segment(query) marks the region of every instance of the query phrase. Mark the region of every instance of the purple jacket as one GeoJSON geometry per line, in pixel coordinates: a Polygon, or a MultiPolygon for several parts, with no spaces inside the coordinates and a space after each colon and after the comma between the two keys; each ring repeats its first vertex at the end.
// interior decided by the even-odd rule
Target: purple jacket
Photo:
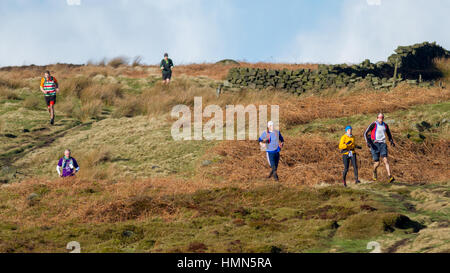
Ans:
{"type": "Polygon", "coordinates": [[[79,170],[79,167],[76,160],[75,159],[71,157],[69,159],[65,159],[64,157],[60,159],[57,166],[58,171],[59,173],[59,168],[62,169],[62,176],[64,177],[73,176],[75,172],[79,170]]]}

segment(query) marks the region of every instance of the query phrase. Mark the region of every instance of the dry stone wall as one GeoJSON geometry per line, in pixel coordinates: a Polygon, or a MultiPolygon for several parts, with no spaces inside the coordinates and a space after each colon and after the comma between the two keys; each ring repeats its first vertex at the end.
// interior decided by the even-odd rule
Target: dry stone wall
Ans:
{"type": "Polygon", "coordinates": [[[396,49],[394,54],[390,56],[386,62],[379,62],[374,64],[367,60],[358,65],[349,65],[345,64],[335,65],[319,65],[318,69],[314,70],[307,69],[291,70],[278,70],[240,67],[230,69],[226,81],[224,85],[234,87],[246,87],[256,89],[261,89],[270,87],[287,90],[291,92],[300,94],[309,90],[319,90],[331,88],[338,88],[351,87],[360,82],[365,81],[375,89],[391,88],[400,82],[404,81],[410,84],[419,84],[424,87],[431,86],[435,84],[434,80],[441,76],[440,72],[432,66],[434,58],[446,58],[450,57],[450,52],[435,43],[424,42],[410,46],[401,46],[396,49]]]}

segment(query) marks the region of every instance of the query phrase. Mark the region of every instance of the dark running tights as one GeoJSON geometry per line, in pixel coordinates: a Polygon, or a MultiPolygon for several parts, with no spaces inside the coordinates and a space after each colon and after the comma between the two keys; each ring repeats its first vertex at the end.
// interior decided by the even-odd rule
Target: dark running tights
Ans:
{"type": "Polygon", "coordinates": [[[280,158],[280,153],[278,152],[276,153],[267,153],[268,159],[271,167],[274,173],[275,172],[276,174],[276,170],[277,171],[280,158]]]}
{"type": "Polygon", "coordinates": [[[351,161],[354,171],[355,180],[358,180],[358,169],[356,156],[354,153],[352,157],[348,157],[348,155],[343,155],[344,170],[343,173],[343,180],[346,181],[346,177],[348,172],[350,161],[351,161]]]}

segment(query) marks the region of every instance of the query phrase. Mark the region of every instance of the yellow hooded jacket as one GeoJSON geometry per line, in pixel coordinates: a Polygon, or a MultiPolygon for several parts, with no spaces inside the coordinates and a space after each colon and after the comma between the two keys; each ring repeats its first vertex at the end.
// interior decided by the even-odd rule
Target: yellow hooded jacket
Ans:
{"type": "MultiPolygon", "coordinates": [[[[355,140],[354,136],[350,137],[346,134],[344,134],[341,138],[340,140],[339,147],[340,150],[347,150],[352,151],[355,155],[355,149],[356,147],[355,140]],[[349,145],[345,144],[348,143],[349,141],[353,142],[349,145]]],[[[349,153],[347,152],[346,153],[342,153],[346,155],[349,153]]]]}

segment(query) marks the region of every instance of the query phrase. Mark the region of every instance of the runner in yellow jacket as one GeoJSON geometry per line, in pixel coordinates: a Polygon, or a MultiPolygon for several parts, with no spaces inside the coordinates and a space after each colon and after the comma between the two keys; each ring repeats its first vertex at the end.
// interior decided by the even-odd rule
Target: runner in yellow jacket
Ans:
{"type": "Polygon", "coordinates": [[[361,147],[356,145],[355,139],[352,133],[352,127],[348,125],[345,129],[346,133],[340,138],[339,148],[343,156],[344,169],[343,174],[343,183],[345,187],[347,187],[346,178],[348,172],[350,161],[351,161],[354,170],[355,182],[357,184],[361,183],[358,179],[358,172],[357,159],[355,149],[361,149],[361,147]]]}

